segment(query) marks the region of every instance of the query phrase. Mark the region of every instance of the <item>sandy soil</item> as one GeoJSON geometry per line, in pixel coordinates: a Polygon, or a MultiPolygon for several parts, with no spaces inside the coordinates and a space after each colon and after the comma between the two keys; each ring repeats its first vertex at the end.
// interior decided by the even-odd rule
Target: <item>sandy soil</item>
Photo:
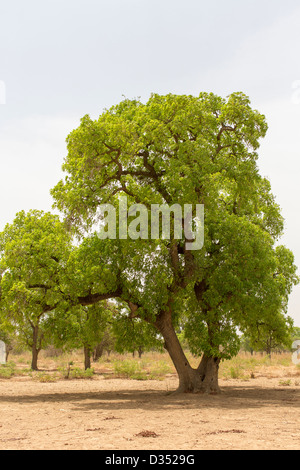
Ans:
{"type": "Polygon", "coordinates": [[[177,387],[177,378],[171,375],[162,381],[142,381],[97,377],[90,380],[63,380],[52,383],[39,383],[28,377],[18,377],[0,380],[0,450],[24,449],[29,450],[47,449],[54,450],[76,449],[81,450],[190,450],[273,449],[282,450],[299,449],[300,437],[300,382],[292,379],[290,385],[282,385],[278,378],[258,377],[248,381],[234,380],[219,381],[222,388],[222,395],[171,395],[167,393],[177,387]]]}

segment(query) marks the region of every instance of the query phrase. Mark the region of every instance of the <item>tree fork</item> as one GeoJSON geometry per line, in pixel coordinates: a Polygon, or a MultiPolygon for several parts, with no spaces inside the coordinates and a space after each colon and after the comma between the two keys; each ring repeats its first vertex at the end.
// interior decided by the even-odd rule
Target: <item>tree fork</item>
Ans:
{"type": "Polygon", "coordinates": [[[168,309],[160,312],[154,325],[163,336],[165,343],[165,347],[169,354],[172,360],[177,372],[179,380],[179,386],[175,393],[221,393],[218,384],[218,371],[220,359],[218,358],[211,358],[204,355],[197,370],[192,368],[181,346],[172,323],[171,312],[170,306],[168,309]]]}

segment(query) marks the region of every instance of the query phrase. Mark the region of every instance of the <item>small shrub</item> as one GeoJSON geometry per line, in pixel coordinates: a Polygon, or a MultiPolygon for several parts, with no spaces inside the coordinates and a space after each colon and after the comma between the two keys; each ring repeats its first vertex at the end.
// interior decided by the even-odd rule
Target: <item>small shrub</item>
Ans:
{"type": "Polygon", "coordinates": [[[151,367],[151,371],[150,373],[152,377],[158,378],[162,378],[167,374],[174,372],[172,368],[169,364],[164,361],[159,361],[154,363],[153,367],[151,367]]]}
{"type": "Polygon", "coordinates": [[[65,379],[69,379],[71,370],[71,367],[73,364],[72,360],[71,362],[69,362],[67,366],[65,365],[58,367],[58,371],[62,374],[65,379]]]}
{"type": "Polygon", "coordinates": [[[117,377],[122,377],[139,380],[146,380],[147,378],[147,372],[143,371],[141,366],[138,362],[134,361],[126,360],[122,360],[124,361],[118,361],[114,362],[113,367],[114,365],[114,372],[117,377]]]}
{"type": "Polygon", "coordinates": [[[222,375],[224,379],[244,379],[242,380],[248,379],[250,375],[246,376],[243,368],[240,363],[235,363],[231,361],[232,362],[228,363],[226,367],[222,369],[222,375]]]}
{"type": "Polygon", "coordinates": [[[138,361],[130,359],[125,359],[116,361],[113,364],[114,369],[114,373],[116,377],[122,377],[130,379],[141,380],[163,380],[167,374],[174,372],[172,368],[169,364],[162,360],[158,361],[148,360],[144,360],[138,361]]]}
{"type": "Polygon", "coordinates": [[[27,359],[23,356],[19,356],[16,360],[17,363],[20,364],[26,364],[28,363],[27,359]]]}
{"type": "Polygon", "coordinates": [[[286,380],[281,380],[279,381],[279,385],[284,386],[291,386],[292,383],[290,379],[286,380]]]}
{"type": "Polygon", "coordinates": [[[0,378],[8,378],[8,379],[15,375],[15,370],[16,366],[15,363],[11,362],[9,362],[0,366],[0,378]]]}
{"type": "Polygon", "coordinates": [[[230,368],[230,377],[233,379],[239,379],[243,377],[244,375],[243,371],[240,366],[236,365],[230,368]]]}
{"type": "Polygon", "coordinates": [[[44,383],[52,383],[57,381],[57,377],[55,375],[47,374],[43,372],[40,372],[33,378],[39,382],[44,383]]]}
{"type": "Polygon", "coordinates": [[[78,367],[76,367],[72,368],[73,364],[72,360],[71,362],[67,363],[69,364],[58,368],[58,370],[62,375],[64,379],[81,379],[92,378],[94,374],[94,369],[90,369],[84,370],[78,367]]]}
{"type": "Polygon", "coordinates": [[[70,376],[70,378],[77,379],[81,379],[92,378],[94,374],[94,369],[89,369],[83,370],[77,367],[73,368],[75,369],[71,369],[70,376]]]}
{"type": "Polygon", "coordinates": [[[146,372],[140,371],[141,372],[137,372],[133,374],[132,375],[130,378],[136,380],[148,380],[149,378],[146,372]]]}

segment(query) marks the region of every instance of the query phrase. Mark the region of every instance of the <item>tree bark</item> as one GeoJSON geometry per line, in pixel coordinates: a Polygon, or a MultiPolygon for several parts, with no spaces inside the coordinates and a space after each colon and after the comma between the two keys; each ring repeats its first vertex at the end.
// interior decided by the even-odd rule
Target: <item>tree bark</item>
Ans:
{"type": "Polygon", "coordinates": [[[104,335],[100,343],[94,348],[93,357],[93,361],[96,362],[98,361],[100,357],[102,357],[103,354],[105,349],[106,349],[110,346],[112,341],[110,335],[108,331],[105,331],[104,335]]]}
{"type": "Polygon", "coordinates": [[[90,369],[91,367],[91,351],[89,347],[88,346],[84,346],[84,362],[85,370],[90,369]]]}
{"type": "Polygon", "coordinates": [[[208,356],[205,353],[202,358],[198,368],[198,372],[201,376],[201,380],[205,389],[211,393],[220,393],[220,390],[218,382],[218,376],[219,370],[220,358],[208,356]]]}
{"type": "Polygon", "coordinates": [[[218,384],[218,378],[219,358],[211,358],[204,355],[197,369],[192,368],[188,360],[185,355],[177,336],[171,318],[171,309],[160,312],[156,320],[155,325],[158,330],[163,336],[165,343],[165,347],[171,358],[178,374],[179,382],[179,386],[176,392],[179,393],[221,393],[218,384]]]}
{"type": "Polygon", "coordinates": [[[13,348],[10,344],[6,344],[6,362],[8,362],[8,359],[10,351],[14,350],[13,349],[13,348]]]}
{"type": "Polygon", "coordinates": [[[142,346],[139,346],[138,351],[138,355],[140,359],[141,359],[143,352],[144,352],[142,346]]]}
{"type": "Polygon", "coordinates": [[[38,355],[40,351],[40,349],[38,346],[38,341],[39,329],[38,325],[32,327],[33,329],[33,333],[32,352],[32,358],[31,369],[35,371],[39,370],[38,369],[38,355]]]}
{"type": "Polygon", "coordinates": [[[104,344],[103,339],[95,348],[93,352],[93,361],[96,362],[102,357],[104,350],[104,344]]]}
{"type": "MultiPolygon", "coordinates": [[[[156,328],[163,337],[165,342],[165,348],[168,352],[172,360],[177,372],[179,380],[179,386],[176,392],[189,393],[220,393],[220,389],[218,385],[218,372],[220,360],[213,357],[209,358],[204,355],[197,369],[192,368],[188,360],[185,355],[177,336],[172,321],[172,309],[170,300],[169,307],[162,311],[158,314],[154,323],[151,319],[143,318],[156,328]]],[[[78,299],[82,305],[89,305],[94,303],[99,300],[103,300],[103,296],[97,295],[90,295],[84,298],[78,299]]],[[[198,300],[206,288],[205,281],[198,284],[195,292],[198,300]]],[[[121,296],[117,290],[117,294],[114,293],[104,298],[121,296]]],[[[139,306],[137,304],[134,313],[135,313],[139,306]]],[[[111,350],[107,350],[108,356],[111,350]]]]}

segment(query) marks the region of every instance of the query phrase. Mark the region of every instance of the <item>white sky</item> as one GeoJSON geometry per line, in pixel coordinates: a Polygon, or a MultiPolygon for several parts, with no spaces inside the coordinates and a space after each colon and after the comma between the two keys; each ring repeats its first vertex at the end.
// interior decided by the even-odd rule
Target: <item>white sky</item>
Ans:
{"type": "MultiPolygon", "coordinates": [[[[71,130],[78,126],[80,118],[87,113],[94,119],[106,108],[119,102],[124,94],[128,98],[140,97],[145,102],[153,91],[159,93],[197,94],[201,91],[211,91],[224,97],[234,91],[242,91],[250,96],[253,107],[265,114],[269,125],[269,131],[260,148],[259,166],[263,175],[269,178],[286,222],[285,236],[282,241],[295,253],[296,264],[300,267],[300,247],[298,236],[300,225],[298,204],[300,193],[300,148],[297,143],[300,130],[300,5],[298,0],[209,0],[86,0],[11,0],[7,3],[2,0],[0,6],[0,195],[1,204],[0,230],[21,210],[38,209],[51,210],[52,200],[48,191],[61,179],[61,164],[66,153],[65,138],[71,130]],[[5,86],[5,105],[3,98],[3,86],[5,86]]],[[[300,286],[296,286],[290,298],[289,313],[300,327],[300,286]]]]}

